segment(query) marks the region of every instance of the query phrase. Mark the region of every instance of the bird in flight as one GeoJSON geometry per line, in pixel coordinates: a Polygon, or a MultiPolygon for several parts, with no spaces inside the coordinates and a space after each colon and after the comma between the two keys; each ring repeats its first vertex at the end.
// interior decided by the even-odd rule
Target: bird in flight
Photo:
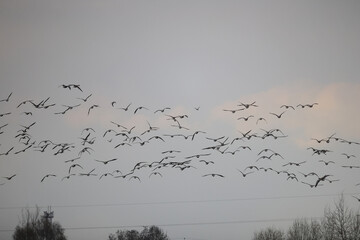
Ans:
{"type": "Polygon", "coordinates": [[[8,180],[10,180],[16,176],[16,174],[14,174],[8,177],[2,177],[8,180]]]}
{"type": "Polygon", "coordinates": [[[288,109],[290,108],[294,110],[296,109],[292,106],[290,105],[283,105],[279,108],[283,108],[288,109]]]}
{"type": "Polygon", "coordinates": [[[255,102],[249,104],[241,103],[237,106],[242,106],[246,108],[244,109],[248,109],[250,107],[258,107],[258,106],[254,104],[257,102],[253,101],[255,102]]]}
{"type": "Polygon", "coordinates": [[[4,99],[0,100],[0,102],[8,102],[12,94],[12,92],[11,92],[6,99],[4,99]]]}
{"type": "Polygon", "coordinates": [[[91,172],[85,173],[79,173],[79,176],[97,176],[97,174],[94,174],[92,173],[95,169],[95,168],[90,171],[91,172]]]}
{"type": "Polygon", "coordinates": [[[97,107],[99,107],[99,105],[95,104],[91,106],[88,110],[88,115],[89,115],[91,110],[97,107]]]}
{"type": "Polygon", "coordinates": [[[207,165],[210,164],[214,164],[214,162],[213,161],[199,160],[199,162],[203,162],[207,165]]]}
{"type": "Polygon", "coordinates": [[[99,180],[103,177],[109,176],[107,175],[113,176],[113,174],[111,173],[105,173],[101,175],[99,179],[99,180]]]}
{"type": "Polygon", "coordinates": [[[319,160],[319,162],[323,162],[326,166],[330,164],[331,163],[335,164],[335,162],[333,161],[329,161],[319,160]]]}
{"type": "Polygon", "coordinates": [[[0,156],[3,155],[8,155],[14,148],[15,147],[11,147],[8,151],[0,154],[0,156]]]}
{"type": "Polygon", "coordinates": [[[72,168],[79,167],[82,169],[84,168],[80,165],[78,164],[73,164],[69,167],[69,171],[68,171],[70,175],[70,173],[72,168]]]}
{"type": "Polygon", "coordinates": [[[355,196],[353,196],[356,200],[360,202],[360,198],[359,198],[355,196]]]}
{"type": "Polygon", "coordinates": [[[93,95],[91,94],[89,95],[85,98],[76,98],[81,100],[83,100],[81,101],[87,102],[87,100],[93,95]]]}
{"type": "Polygon", "coordinates": [[[149,175],[149,179],[152,175],[158,175],[162,177],[163,177],[161,173],[159,172],[153,172],[149,175]]]}
{"type": "Polygon", "coordinates": [[[107,161],[95,160],[95,161],[103,163],[105,165],[109,163],[110,162],[116,161],[118,159],[116,158],[112,158],[114,159],[106,160],[107,161]]]}
{"type": "Polygon", "coordinates": [[[64,179],[68,179],[72,176],[75,176],[75,174],[70,174],[62,178],[62,182],[64,179]]]}
{"type": "Polygon", "coordinates": [[[245,177],[250,174],[255,173],[253,172],[249,172],[245,173],[238,169],[237,170],[243,175],[241,176],[245,177]]]}
{"type": "Polygon", "coordinates": [[[149,110],[149,109],[143,106],[140,106],[136,108],[134,112],[135,115],[139,110],[143,109],[148,110],[149,110]]]}
{"type": "Polygon", "coordinates": [[[331,176],[333,175],[329,175],[327,174],[321,177],[318,177],[317,181],[316,182],[314,187],[317,187],[318,185],[321,181],[325,181],[327,177],[331,176]]]}
{"type": "Polygon", "coordinates": [[[158,113],[156,112],[162,112],[163,114],[165,110],[169,110],[172,108],[168,107],[164,107],[166,108],[156,110],[155,112],[154,110],[154,114],[158,113]]]}
{"type": "Polygon", "coordinates": [[[214,173],[209,173],[211,174],[206,174],[201,177],[205,177],[210,176],[215,177],[219,177],[224,178],[224,176],[220,174],[214,173]]]}
{"type": "Polygon", "coordinates": [[[42,183],[45,179],[45,178],[52,177],[56,177],[56,175],[52,174],[48,174],[44,176],[41,180],[42,183]]]}
{"type": "Polygon", "coordinates": [[[276,116],[279,120],[286,111],[281,112],[283,113],[278,114],[270,112],[270,114],[274,115],[275,116],[276,116]]]}
{"type": "Polygon", "coordinates": [[[356,156],[355,155],[351,155],[344,153],[340,154],[343,155],[348,159],[352,158],[353,156],[355,159],[356,156]]]}
{"type": "Polygon", "coordinates": [[[240,117],[236,120],[241,120],[248,121],[249,119],[250,118],[255,116],[252,115],[250,115],[246,117],[240,117]]]}
{"type": "Polygon", "coordinates": [[[132,103],[130,103],[124,108],[122,107],[118,109],[120,109],[126,111],[128,111],[129,108],[132,103]]]}
{"type": "Polygon", "coordinates": [[[129,180],[134,179],[140,180],[138,181],[141,182],[140,178],[137,176],[131,176],[129,179],[129,180]]]}

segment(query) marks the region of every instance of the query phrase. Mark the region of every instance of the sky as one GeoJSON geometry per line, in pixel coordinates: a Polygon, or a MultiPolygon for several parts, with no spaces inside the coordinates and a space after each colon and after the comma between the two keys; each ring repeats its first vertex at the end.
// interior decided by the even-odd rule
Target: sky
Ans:
{"type": "Polygon", "coordinates": [[[12,1],[2,0],[0,7],[0,239],[10,239],[24,209],[39,206],[43,212],[51,205],[55,220],[61,223],[69,239],[106,239],[118,229],[142,231],[142,226],[156,225],[161,227],[171,239],[251,239],[254,232],[271,225],[284,230],[297,218],[319,218],[343,193],[347,205],[355,211],[359,209],[360,187],[360,144],[360,113],[358,109],[360,86],[360,28],[360,3],[356,1],[82,1],[12,1]],[[303,176],[313,171],[320,177],[331,174],[315,188],[318,176],[303,176]],[[62,86],[80,85],[69,89],[62,86]],[[162,153],[173,149],[180,152],[162,153]],[[79,176],[91,172],[94,176],[79,176]],[[255,165],[259,170],[246,168],[255,165]],[[250,173],[244,178],[240,172],[250,173]],[[270,157],[272,151],[278,154],[270,157]]]}

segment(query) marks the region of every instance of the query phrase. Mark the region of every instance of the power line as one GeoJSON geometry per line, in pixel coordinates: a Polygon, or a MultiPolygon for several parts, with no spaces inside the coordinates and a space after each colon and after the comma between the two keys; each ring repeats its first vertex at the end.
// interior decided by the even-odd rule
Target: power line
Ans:
{"type": "MultiPolygon", "coordinates": [[[[181,223],[159,224],[151,224],[161,227],[171,227],[192,226],[213,225],[218,225],[237,224],[256,223],[277,222],[287,222],[295,220],[299,218],[280,218],[276,219],[266,219],[244,220],[227,221],[205,222],[199,222],[181,223]]],[[[127,229],[142,228],[147,225],[121,225],[117,226],[102,226],[80,227],[62,227],[66,230],[88,230],[109,229],[123,229],[123,228],[127,229]]],[[[306,219],[320,219],[323,217],[309,217],[306,219]]],[[[5,230],[0,230],[0,232],[6,232],[15,231],[13,230],[9,230],[3,229],[5,230]]]]}
{"type": "MultiPolygon", "coordinates": [[[[177,204],[185,204],[200,203],[223,202],[249,201],[262,200],[276,200],[283,199],[306,198],[313,198],[328,197],[332,197],[342,195],[340,194],[321,194],[317,195],[303,195],[285,196],[263,197],[241,198],[218,199],[196,200],[169,201],[145,202],[140,202],[136,203],[132,202],[124,203],[120,203],[98,204],[86,204],[64,205],[52,205],[52,207],[59,208],[82,208],[93,207],[108,207],[127,206],[150,205],[154,205],[177,204]]],[[[20,206],[0,207],[0,210],[20,209],[25,208],[35,208],[37,207],[20,206]]],[[[341,193],[344,195],[355,195],[360,193],[341,193]]],[[[43,208],[43,206],[38,206],[38,207],[43,208]]]]}

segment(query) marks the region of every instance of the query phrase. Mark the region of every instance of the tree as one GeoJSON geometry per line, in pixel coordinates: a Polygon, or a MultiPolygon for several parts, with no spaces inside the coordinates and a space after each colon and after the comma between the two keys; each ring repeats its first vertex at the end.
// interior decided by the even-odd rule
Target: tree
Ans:
{"type": "Polygon", "coordinates": [[[110,234],[109,236],[109,240],[169,240],[168,236],[159,227],[155,226],[150,226],[152,227],[144,227],[144,228],[140,233],[136,230],[117,230],[115,234],[110,234]]]}
{"type": "Polygon", "coordinates": [[[15,231],[13,235],[13,240],[41,240],[45,239],[58,240],[66,240],[66,237],[64,233],[64,230],[58,222],[50,223],[46,218],[41,218],[40,213],[40,209],[37,207],[34,213],[31,213],[29,209],[22,210],[22,216],[20,220],[18,225],[16,226],[15,231]]]}
{"type": "Polygon", "coordinates": [[[282,231],[274,228],[270,228],[270,227],[264,230],[259,231],[261,232],[255,232],[254,235],[253,240],[283,240],[285,239],[284,234],[282,231]]]}
{"type": "Polygon", "coordinates": [[[355,212],[345,206],[344,196],[341,196],[338,202],[335,203],[335,208],[336,209],[332,210],[328,208],[325,209],[324,218],[322,224],[324,236],[324,240],[356,240],[360,239],[359,220],[359,212],[355,212]]]}
{"type": "Polygon", "coordinates": [[[318,240],[322,239],[322,237],[321,224],[317,221],[313,220],[312,219],[310,223],[305,219],[296,219],[293,223],[293,225],[288,229],[287,236],[286,240],[318,240]]]}

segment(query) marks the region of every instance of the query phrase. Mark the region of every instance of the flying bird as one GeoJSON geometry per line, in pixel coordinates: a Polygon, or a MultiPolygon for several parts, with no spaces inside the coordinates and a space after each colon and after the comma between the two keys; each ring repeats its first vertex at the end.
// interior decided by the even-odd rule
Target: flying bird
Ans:
{"type": "Polygon", "coordinates": [[[83,100],[81,101],[87,102],[87,100],[93,95],[91,94],[89,95],[85,98],[76,98],[81,100],[83,100]]]}
{"type": "Polygon", "coordinates": [[[8,102],[10,98],[13,93],[11,92],[6,99],[4,99],[0,100],[0,102],[8,102]]]}
{"type": "Polygon", "coordinates": [[[250,107],[258,107],[258,106],[254,104],[257,102],[253,101],[255,102],[248,104],[241,103],[237,106],[242,106],[246,108],[244,109],[248,109],[250,107]]]}
{"type": "Polygon", "coordinates": [[[353,156],[355,159],[356,156],[355,155],[351,155],[344,153],[340,154],[343,155],[348,159],[352,158],[353,156]]]}
{"type": "Polygon", "coordinates": [[[314,187],[317,187],[318,185],[321,181],[325,181],[327,177],[331,176],[333,175],[329,175],[327,174],[321,177],[318,177],[317,181],[316,182],[314,187]]]}
{"type": "Polygon", "coordinates": [[[290,105],[283,105],[279,108],[283,108],[288,109],[290,108],[294,110],[296,109],[292,106],[290,105]]]}
{"type": "Polygon", "coordinates": [[[158,175],[162,177],[163,177],[161,173],[159,172],[153,172],[149,175],[149,179],[152,175],[158,175]]]}
{"type": "Polygon", "coordinates": [[[45,178],[52,177],[56,177],[56,175],[52,174],[48,174],[44,176],[41,180],[42,183],[45,179],[45,178]]]}
{"type": "Polygon", "coordinates": [[[140,178],[137,176],[131,176],[129,179],[129,180],[134,179],[140,180],[138,181],[141,182],[140,178]]]}
{"type": "Polygon", "coordinates": [[[163,114],[165,110],[169,110],[172,108],[168,107],[164,107],[166,108],[156,110],[155,112],[154,110],[154,114],[158,113],[156,112],[162,112],[163,114]]]}
{"type": "Polygon", "coordinates": [[[119,108],[120,109],[125,111],[129,111],[128,110],[132,103],[129,103],[125,108],[121,108],[123,107],[119,108]]]}
{"type": "Polygon", "coordinates": [[[283,113],[278,114],[270,112],[270,114],[274,115],[275,116],[280,119],[282,116],[286,111],[281,112],[283,113]]]}
{"type": "Polygon", "coordinates": [[[83,168],[81,165],[77,164],[73,164],[69,167],[69,171],[68,171],[70,175],[71,169],[72,169],[76,167],[80,167],[82,170],[83,168]]]}
{"type": "Polygon", "coordinates": [[[136,108],[134,112],[135,115],[139,110],[143,109],[148,110],[149,110],[149,109],[143,106],[140,106],[136,108]]]}
{"type": "Polygon", "coordinates": [[[8,180],[10,180],[16,176],[16,174],[14,174],[8,177],[2,177],[8,180]]]}
{"type": "Polygon", "coordinates": [[[106,160],[107,161],[97,160],[95,158],[95,161],[103,163],[105,165],[109,163],[110,162],[112,162],[118,160],[117,158],[112,158],[114,159],[106,160]]]}
{"type": "Polygon", "coordinates": [[[201,177],[205,177],[210,176],[215,177],[219,177],[224,178],[224,176],[220,174],[214,173],[209,173],[211,174],[206,174],[201,177]]]}
{"type": "Polygon", "coordinates": [[[255,116],[252,115],[250,115],[246,117],[240,117],[236,120],[241,120],[248,121],[249,119],[250,118],[255,116]]]}
{"type": "Polygon", "coordinates": [[[70,174],[62,178],[62,182],[64,179],[70,179],[71,176],[75,176],[75,174],[70,174]]]}
{"type": "Polygon", "coordinates": [[[210,164],[214,164],[214,162],[213,161],[199,160],[199,162],[203,162],[207,165],[210,164]]]}
{"type": "Polygon", "coordinates": [[[237,169],[242,175],[244,177],[245,177],[250,174],[254,173],[255,172],[251,172],[243,173],[241,170],[237,169]]]}
{"type": "Polygon", "coordinates": [[[91,110],[97,107],[99,107],[99,105],[95,104],[91,106],[88,110],[88,115],[89,115],[91,110]]]}
{"type": "Polygon", "coordinates": [[[330,164],[331,163],[335,164],[335,162],[333,161],[329,161],[319,160],[319,162],[323,162],[326,166],[330,164]]]}

